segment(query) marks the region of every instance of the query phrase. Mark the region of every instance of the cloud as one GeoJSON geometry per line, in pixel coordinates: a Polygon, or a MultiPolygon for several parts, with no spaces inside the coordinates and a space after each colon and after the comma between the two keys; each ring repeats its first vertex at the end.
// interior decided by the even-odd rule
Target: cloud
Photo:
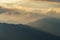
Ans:
{"type": "MultiPolygon", "coordinates": [[[[40,9],[42,10],[35,10],[34,12],[34,10],[30,12],[27,11],[19,12],[16,10],[16,11],[15,11],[10,12],[12,11],[8,12],[9,11],[4,12],[1,14],[0,15],[0,22],[7,23],[20,24],[20,23],[25,24],[31,22],[33,22],[41,18],[43,18],[47,16],[47,13],[51,13],[51,11],[53,11],[55,12],[54,13],[56,12],[54,10],[55,10],[56,9],[53,10],[51,9],[53,8],[45,10],[40,9]],[[17,14],[16,12],[17,11],[19,13],[17,14]],[[42,13],[43,12],[45,13],[42,13]]],[[[59,13],[58,15],[60,16],[59,13]]],[[[48,16],[50,16],[49,14],[48,16]]],[[[4,10],[5,10],[5,9],[4,8],[4,10]]],[[[21,10],[20,9],[20,11],[21,11],[21,10]]],[[[59,10],[59,12],[60,12],[60,11],[59,10]]],[[[1,13],[1,12],[0,11],[0,13],[1,13]]],[[[56,14],[57,14],[58,13],[56,13],[56,14]]]]}
{"type": "Polygon", "coordinates": [[[21,0],[0,0],[0,3],[14,3],[19,1],[21,0]]]}
{"type": "Polygon", "coordinates": [[[7,23],[15,23],[13,24],[17,23],[16,24],[20,23],[18,24],[23,23],[23,24],[34,21],[38,19],[40,15],[35,13],[36,12],[31,12],[25,11],[21,9],[19,11],[15,9],[11,9],[5,8],[1,6],[0,9],[0,22],[7,23]],[[22,13],[22,11],[23,11],[23,12],[22,13]]]}
{"type": "MultiPolygon", "coordinates": [[[[46,13],[50,12],[52,10],[52,8],[54,8],[53,10],[56,10],[56,12],[60,12],[60,8],[58,8],[59,5],[56,4],[41,3],[41,4],[40,3],[38,4],[38,3],[31,3],[31,5],[27,5],[27,6],[25,5],[23,6],[22,5],[15,5],[13,8],[12,5],[9,5],[7,7],[3,5],[3,6],[0,7],[0,22],[5,22],[5,23],[19,23],[20,24],[20,23],[23,23],[24,24],[24,23],[32,22],[38,20],[39,18],[44,17],[46,16],[46,13]],[[45,6],[48,6],[49,8],[46,7],[45,9],[44,9],[45,6]],[[44,16],[40,15],[43,14],[44,16]],[[17,7],[16,9],[15,7],[17,7]],[[19,13],[17,14],[17,12],[19,13]],[[47,4],[45,5],[45,4],[47,4]],[[51,5],[49,6],[49,5],[51,5]],[[41,6],[43,6],[41,7],[41,6]],[[55,7],[57,7],[55,8],[55,7]],[[36,13],[38,13],[36,14],[36,13]],[[28,6],[29,6],[29,7],[28,6]],[[31,7],[30,7],[31,6],[31,7]],[[50,7],[51,6],[51,7],[50,7]],[[39,8],[38,8],[39,7],[39,8]],[[41,8],[40,7],[41,7],[41,8]],[[42,8],[43,7],[43,8],[42,8]],[[50,9],[51,8],[51,9],[50,9]],[[18,9],[18,10],[17,9],[18,9]]],[[[24,3],[25,4],[25,3],[24,3]]]]}
{"type": "Polygon", "coordinates": [[[30,0],[33,1],[45,1],[56,2],[60,2],[60,0],[30,0]]]}

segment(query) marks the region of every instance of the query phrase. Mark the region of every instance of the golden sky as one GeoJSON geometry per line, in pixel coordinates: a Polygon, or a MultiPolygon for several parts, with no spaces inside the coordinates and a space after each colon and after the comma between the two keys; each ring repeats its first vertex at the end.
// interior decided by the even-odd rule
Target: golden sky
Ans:
{"type": "Polygon", "coordinates": [[[21,1],[19,0],[0,0],[0,3],[14,3],[18,1],[21,1]]]}
{"type": "MultiPolygon", "coordinates": [[[[11,9],[16,10],[16,9],[13,9],[14,7],[17,7],[17,9],[23,9],[27,11],[26,13],[28,13],[28,11],[32,11],[32,13],[38,12],[41,11],[42,13],[48,13],[49,11],[52,11],[53,8],[53,11],[56,11],[57,13],[60,13],[60,0],[0,0],[0,3],[15,3],[13,7],[12,6],[4,6],[5,4],[3,4],[3,6],[4,8],[7,7],[8,8],[11,7],[11,9]],[[35,10],[34,12],[33,10],[35,10]],[[32,10],[32,9],[34,9],[32,10]],[[37,11],[37,10],[39,10],[37,11]]],[[[11,15],[8,15],[6,13],[0,14],[0,21],[2,21],[2,22],[13,22],[13,23],[22,23],[23,22],[24,23],[24,22],[27,22],[28,20],[33,21],[36,20],[36,18],[33,18],[31,17],[31,14],[25,15],[24,13],[22,16],[19,16],[18,15],[16,16],[16,15],[13,15],[11,16],[11,15]],[[27,18],[25,19],[25,17],[27,18]],[[28,15],[30,15],[28,16],[28,15]],[[8,17],[10,17],[8,18],[8,17]],[[29,17],[29,18],[28,18],[29,17]],[[31,18],[30,17],[31,17],[31,18]],[[15,19],[16,18],[16,19],[15,19]]],[[[4,11],[5,9],[1,10],[4,11]]],[[[7,13],[9,12],[7,11],[7,13]]],[[[1,5],[0,6],[1,6],[1,5]]],[[[14,12],[14,11],[13,11],[14,12]]],[[[23,11],[24,12],[24,11],[23,11]]],[[[39,18],[39,17],[38,17],[39,18]]]]}

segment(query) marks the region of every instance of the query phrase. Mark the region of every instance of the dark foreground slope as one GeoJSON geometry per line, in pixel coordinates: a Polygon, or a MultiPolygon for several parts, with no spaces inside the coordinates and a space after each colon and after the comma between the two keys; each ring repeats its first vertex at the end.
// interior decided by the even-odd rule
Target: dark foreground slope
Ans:
{"type": "Polygon", "coordinates": [[[54,35],[48,34],[50,33],[43,32],[43,31],[32,28],[30,26],[19,24],[18,25],[12,24],[0,23],[0,40],[60,40],[60,37],[58,37],[54,35]]]}

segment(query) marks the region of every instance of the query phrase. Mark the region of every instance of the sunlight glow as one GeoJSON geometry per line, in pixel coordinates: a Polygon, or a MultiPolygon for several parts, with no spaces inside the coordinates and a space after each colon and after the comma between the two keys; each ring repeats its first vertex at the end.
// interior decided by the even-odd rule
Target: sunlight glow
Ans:
{"type": "Polygon", "coordinates": [[[19,0],[0,0],[0,3],[14,3],[18,1],[21,1],[19,0]]]}

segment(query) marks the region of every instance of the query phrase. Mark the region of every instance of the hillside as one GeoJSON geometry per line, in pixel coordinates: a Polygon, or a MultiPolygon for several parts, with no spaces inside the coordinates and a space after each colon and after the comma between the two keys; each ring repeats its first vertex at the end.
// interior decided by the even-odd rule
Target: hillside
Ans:
{"type": "Polygon", "coordinates": [[[60,37],[58,37],[49,33],[45,32],[41,30],[36,29],[30,26],[20,24],[14,25],[16,24],[12,24],[0,23],[0,40],[60,40],[60,37]]]}
{"type": "Polygon", "coordinates": [[[33,26],[37,28],[50,33],[55,35],[60,36],[60,19],[52,17],[48,17],[41,19],[34,22],[29,23],[30,26],[33,26]]]}

